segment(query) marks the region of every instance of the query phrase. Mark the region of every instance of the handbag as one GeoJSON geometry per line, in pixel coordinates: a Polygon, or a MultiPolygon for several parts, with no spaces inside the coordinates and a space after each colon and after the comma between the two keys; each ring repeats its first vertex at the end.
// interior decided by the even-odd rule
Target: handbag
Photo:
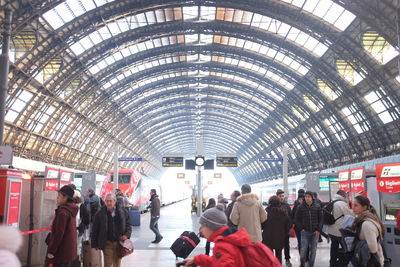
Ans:
{"type": "Polygon", "coordinates": [[[120,259],[121,258],[130,254],[133,253],[134,249],[133,243],[130,239],[126,239],[126,240],[118,242],[117,247],[117,255],[120,259]]]}

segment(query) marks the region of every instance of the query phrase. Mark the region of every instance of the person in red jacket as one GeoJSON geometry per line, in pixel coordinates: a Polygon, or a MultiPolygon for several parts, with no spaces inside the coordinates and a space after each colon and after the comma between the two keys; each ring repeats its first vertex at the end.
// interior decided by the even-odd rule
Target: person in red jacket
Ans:
{"type": "Polygon", "coordinates": [[[207,238],[208,241],[216,243],[213,249],[213,256],[208,256],[204,254],[198,255],[193,258],[187,259],[184,261],[186,266],[192,266],[193,264],[204,267],[241,267],[245,266],[244,258],[239,247],[248,247],[251,243],[251,238],[247,233],[246,229],[244,228],[237,230],[233,228],[228,228],[227,223],[227,218],[225,214],[223,205],[220,202],[216,207],[206,210],[200,218],[200,231],[203,237],[207,238]]]}
{"type": "Polygon", "coordinates": [[[51,233],[47,241],[48,247],[47,252],[46,263],[51,264],[55,267],[59,267],[70,266],[71,263],[77,259],[77,237],[76,216],[79,209],[73,200],[74,190],[69,186],[67,185],[58,190],[57,203],[58,207],[55,211],[55,216],[51,228],[51,233]]]}

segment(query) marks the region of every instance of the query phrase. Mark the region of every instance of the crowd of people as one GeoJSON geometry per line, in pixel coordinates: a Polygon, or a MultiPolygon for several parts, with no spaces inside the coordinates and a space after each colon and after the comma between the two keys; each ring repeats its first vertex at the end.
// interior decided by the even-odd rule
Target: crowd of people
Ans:
{"type": "Polygon", "coordinates": [[[209,203],[200,219],[200,232],[203,237],[207,238],[206,253],[189,259],[185,260],[186,266],[194,264],[198,266],[244,266],[245,258],[240,248],[247,247],[252,243],[260,241],[271,249],[280,263],[284,262],[285,266],[292,266],[290,254],[289,238],[293,230],[292,236],[296,235],[301,267],[307,266],[313,267],[315,263],[318,242],[322,242],[321,235],[325,237],[330,245],[330,253],[329,266],[344,267],[350,264],[355,267],[384,267],[389,259],[385,258],[384,248],[382,244],[384,229],[383,225],[367,197],[362,195],[355,196],[351,204],[346,191],[338,190],[330,203],[322,203],[315,192],[299,190],[293,208],[288,204],[283,190],[277,190],[276,195],[269,197],[268,205],[265,209],[256,194],[251,193],[251,186],[246,184],[241,187],[241,193],[235,190],[231,195],[231,201],[226,207],[226,201],[220,200],[216,202],[214,198],[209,199],[209,203]],[[350,231],[352,245],[347,248],[343,242],[350,231]],[[210,242],[215,244],[212,255],[210,256],[210,242]],[[325,218],[326,213],[334,219],[330,222],[325,218]],[[354,256],[363,253],[363,257],[354,256]]]}
{"type": "MultiPolygon", "coordinates": [[[[268,205],[265,209],[257,195],[252,193],[250,184],[243,184],[240,191],[231,192],[229,205],[221,193],[216,200],[211,197],[200,219],[200,234],[207,239],[206,253],[185,260],[185,266],[244,266],[247,259],[242,249],[261,242],[274,253],[277,260],[287,266],[292,266],[290,253],[289,238],[293,230],[297,238],[297,245],[300,257],[300,267],[307,266],[314,267],[318,242],[322,234],[330,243],[330,267],[346,267],[351,263],[353,267],[385,267],[391,259],[387,259],[382,241],[386,232],[383,224],[368,198],[363,195],[356,195],[350,203],[347,192],[338,190],[330,203],[322,203],[313,192],[300,189],[293,207],[288,204],[284,191],[279,189],[268,201],[268,205]],[[210,246],[214,242],[212,254],[210,246]],[[326,215],[332,216],[331,221],[326,215]]],[[[46,266],[63,267],[81,266],[79,243],[89,242],[93,255],[99,255],[101,249],[105,266],[120,267],[121,259],[117,252],[119,242],[129,239],[132,233],[131,222],[127,208],[129,203],[124,195],[118,190],[105,196],[104,200],[96,195],[93,189],[89,189],[84,196],[72,185],[66,185],[58,190],[57,207],[51,226],[51,231],[46,239],[47,249],[46,266]]],[[[0,238],[5,239],[0,242],[0,266],[21,266],[15,254],[21,244],[21,237],[17,230],[11,231],[13,227],[0,226],[0,238]],[[8,235],[1,235],[7,229],[8,235]]],[[[158,221],[160,217],[160,200],[154,188],[150,192],[150,229],[155,233],[155,240],[151,243],[159,243],[163,238],[158,227],[158,221]]],[[[398,227],[400,227],[400,212],[398,218],[398,227]]]]}

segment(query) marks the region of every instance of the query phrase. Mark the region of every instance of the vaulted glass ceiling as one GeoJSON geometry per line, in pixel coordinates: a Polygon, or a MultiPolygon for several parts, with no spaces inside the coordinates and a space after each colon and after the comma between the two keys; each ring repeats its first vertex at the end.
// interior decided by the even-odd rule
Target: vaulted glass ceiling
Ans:
{"type": "Polygon", "coordinates": [[[396,8],[387,0],[357,1],[304,0],[244,1],[149,1],[67,0],[26,5],[19,1],[13,1],[14,16],[11,55],[10,87],[7,103],[6,126],[6,143],[11,144],[18,155],[87,170],[104,173],[111,169],[111,155],[106,151],[113,145],[118,145],[123,157],[144,157],[146,161],[138,163],[125,163],[125,167],[141,169],[151,175],[158,175],[164,171],[160,166],[162,154],[178,154],[192,157],[196,152],[196,140],[202,139],[206,156],[231,152],[238,156],[240,166],[232,170],[240,182],[254,182],[277,178],[281,172],[281,164],[258,162],[261,157],[280,157],[282,146],[292,147],[296,152],[290,156],[290,175],[400,152],[399,117],[398,39],[395,24],[396,8]]]}

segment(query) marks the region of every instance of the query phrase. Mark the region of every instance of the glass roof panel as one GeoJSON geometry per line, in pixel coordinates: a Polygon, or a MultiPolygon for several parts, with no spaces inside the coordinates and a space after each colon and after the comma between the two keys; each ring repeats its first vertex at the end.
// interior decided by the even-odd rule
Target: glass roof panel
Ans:
{"type": "Polygon", "coordinates": [[[314,15],[322,19],[326,22],[333,25],[339,30],[343,31],[353,22],[356,17],[354,14],[345,9],[341,5],[337,4],[330,0],[281,0],[313,14],[314,15]]]}

